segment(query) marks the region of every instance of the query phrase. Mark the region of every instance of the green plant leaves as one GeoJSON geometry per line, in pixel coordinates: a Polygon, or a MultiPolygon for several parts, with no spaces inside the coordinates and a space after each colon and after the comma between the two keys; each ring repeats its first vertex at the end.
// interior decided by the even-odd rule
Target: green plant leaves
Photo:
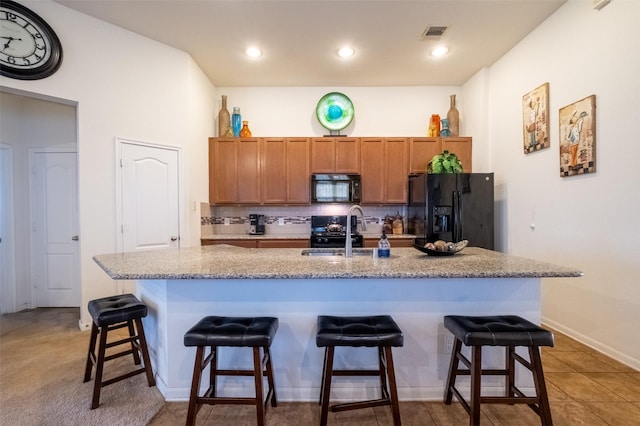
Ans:
{"type": "Polygon", "coordinates": [[[454,153],[450,153],[446,150],[439,154],[434,156],[429,164],[427,168],[427,172],[432,173],[461,173],[463,170],[462,164],[458,157],[454,153]]]}

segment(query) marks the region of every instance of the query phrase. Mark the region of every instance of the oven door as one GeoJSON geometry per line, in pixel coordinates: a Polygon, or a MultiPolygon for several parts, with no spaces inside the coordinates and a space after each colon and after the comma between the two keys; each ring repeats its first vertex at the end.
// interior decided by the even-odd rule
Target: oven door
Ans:
{"type": "MultiPolygon", "coordinates": [[[[346,237],[342,236],[318,236],[312,235],[310,239],[310,248],[345,248],[346,237]]],[[[352,235],[352,247],[356,248],[360,248],[364,247],[362,235],[352,235]]]]}

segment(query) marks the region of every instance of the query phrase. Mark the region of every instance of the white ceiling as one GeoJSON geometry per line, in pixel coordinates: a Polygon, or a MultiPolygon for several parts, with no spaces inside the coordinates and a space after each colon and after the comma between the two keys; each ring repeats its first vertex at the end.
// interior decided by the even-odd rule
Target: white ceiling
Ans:
{"type": "Polygon", "coordinates": [[[216,86],[398,86],[421,85],[461,85],[483,67],[490,66],[561,6],[566,0],[241,0],[54,0],[58,3],[187,52],[216,86]],[[423,40],[420,35],[431,25],[449,27],[439,40],[423,40]],[[429,55],[431,48],[440,43],[447,44],[451,51],[445,58],[436,59],[429,55]],[[348,60],[340,59],[334,52],[347,43],[356,49],[356,55],[348,60]],[[265,53],[258,59],[248,59],[243,52],[250,45],[258,45],[265,53]]]}

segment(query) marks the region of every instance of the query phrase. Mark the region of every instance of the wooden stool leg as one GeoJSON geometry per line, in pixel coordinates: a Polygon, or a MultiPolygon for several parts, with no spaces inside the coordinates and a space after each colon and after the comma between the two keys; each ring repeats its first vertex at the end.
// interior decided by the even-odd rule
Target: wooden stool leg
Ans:
{"type": "Polygon", "coordinates": [[[454,341],[454,345],[452,349],[451,357],[447,379],[445,387],[444,400],[445,404],[450,405],[452,401],[453,394],[452,390],[455,385],[459,363],[460,362],[458,356],[460,354],[462,343],[457,337],[454,341]]]}
{"type": "Polygon", "coordinates": [[[274,374],[271,359],[271,355],[269,347],[265,346],[263,350],[267,360],[266,363],[266,370],[269,388],[271,407],[277,407],[277,394],[275,384],[274,374]]]}
{"type": "Polygon", "coordinates": [[[389,388],[391,405],[394,423],[394,426],[400,426],[401,422],[399,406],[399,400],[397,390],[394,365],[392,354],[392,348],[388,346],[384,348],[388,379],[389,379],[389,388]]]}
{"type": "Polygon", "coordinates": [[[217,363],[218,347],[211,347],[210,375],[209,376],[209,388],[211,389],[210,396],[215,398],[217,395],[217,363]]]}
{"type": "Polygon", "coordinates": [[[321,415],[320,426],[326,426],[328,418],[328,414],[330,397],[330,390],[333,371],[334,346],[327,346],[325,354],[325,362],[323,370],[321,398],[321,415]]]}
{"type": "Polygon", "coordinates": [[[138,335],[138,341],[142,354],[144,365],[149,387],[157,385],[156,384],[149,355],[149,353],[141,318],[136,318],[135,323],[138,335]]]}
{"type": "Polygon", "coordinates": [[[480,425],[480,399],[481,395],[482,355],[482,346],[473,346],[472,349],[471,374],[471,393],[469,405],[470,405],[470,426],[480,425]]]}
{"type": "Polygon", "coordinates": [[[186,425],[191,426],[195,425],[196,416],[198,409],[197,401],[199,396],[199,389],[202,370],[202,364],[204,352],[204,346],[197,346],[193,374],[189,403],[186,425]]]}
{"type": "Polygon", "coordinates": [[[505,355],[506,357],[506,366],[507,374],[505,377],[505,395],[508,397],[515,397],[515,392],[513,391],[515,384],[515,360],[514,356],[515,352],[515,347],[511,346],[507,346],[505,355]]]}
{"type": "Polygon", "coordinates": [[[379,345],[378,350],[379,372],[380,380],[381,398],[389,398],[389,393],[387,381],[387,373],[386,368],[387,362],[385,354],[385,348],[379,345]]]}
{"type": "Polygon", "coordinates": [[[96,372],[94,382],[94,387],[92,400],[91,409],[95,409],[99,406],[99,402],[102,383],[103,370],[105,359],[105,354],[107,342],[108,327],[102,327],[100,331],[100,339],[97,358],[96,363],[96,372]]]}
{"type": "Polygon", "coordinates": [[[538,347],[529,347],[529,351],[530,359],[533,371],[534,382],[537,394],[539,398],[539,412],[541,419],[542,426],[552,426],[552,419],[544,377],[542,364],[539,349],[538,347]]]}
{"type": "Polygon", "coordinates": [[[90,341],[87,358],[83,382],[88,382],[91,378],[91,373],[93,368],[94,362],[96,359],[95,349],[98,335],[98,326],[92,321],[92,326],[90,338],[90,341]]]}
{"type": "Polygon", "coordinates": [[[253,347],[254,374],[255,386],[255,392],[257,416],[257,422],[258,426],[264,426],[265,422],[265,412],[263,390],[263,372],[261,359],[260,352],[260,347],[253,347]]]}
{"type": "MultiPolygon", "coordinates": [[[[140,365],[141,361],[139,351],[136,345],[135,339],[130,342],[131,346],[131,349],[134,362],[135,365],[140,365]]],[[[136,337],[136,334],[132,320],[127,321],[127,326],[129,333],[129,337],[136,337]]],[[[141,321],[136,320],[136,325],[138,329],[138,333],[141,328],[141,321]]]]}

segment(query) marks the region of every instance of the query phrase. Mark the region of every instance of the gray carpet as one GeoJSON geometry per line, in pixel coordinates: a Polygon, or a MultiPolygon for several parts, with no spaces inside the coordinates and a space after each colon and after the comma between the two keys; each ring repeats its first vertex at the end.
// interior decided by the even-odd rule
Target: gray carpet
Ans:
{"type": "MultiPolygon", "coordinates": [[[[90,409],[93,382],[82,383],[90,333],[80,331],[78,327],[79,312],[77,308],[59,308],[51,309],[42,308],[0,316],[0,425],[146,425],[165,403],[156,387],[149,388],[144,373],[103,388],[101,393],[100,406],[94,410],[90,409]]],[[[108,362],[105,367],[105,378],[113,377],[124,369],[128,370],[132,364],[132,358],[128,356],[108,362]]]]}

